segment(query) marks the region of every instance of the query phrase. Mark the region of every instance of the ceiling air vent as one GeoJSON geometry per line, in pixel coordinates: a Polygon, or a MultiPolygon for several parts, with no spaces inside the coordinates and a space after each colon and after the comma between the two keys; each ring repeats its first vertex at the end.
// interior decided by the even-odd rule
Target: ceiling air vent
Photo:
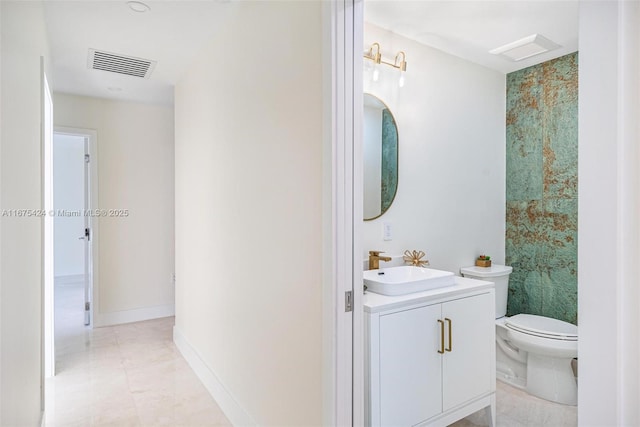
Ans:
{"type": "Polygon", "coordinates": [[[489,51],[489,53],[496,55],[500,55],[512,61],[520,61],[536,55],[540,54],[559,48],[561,46],[539,34],[534,34],[527,37],[489,51]]]}
{"type": "Polygon", "coordinates": [[[98,70],[107,71],[137,77],[148,79],[156,65],[156,61],[133,57],[125,56],[113,53],[93,49],[89,49],[88,62],[88,68],[98,70]]]}

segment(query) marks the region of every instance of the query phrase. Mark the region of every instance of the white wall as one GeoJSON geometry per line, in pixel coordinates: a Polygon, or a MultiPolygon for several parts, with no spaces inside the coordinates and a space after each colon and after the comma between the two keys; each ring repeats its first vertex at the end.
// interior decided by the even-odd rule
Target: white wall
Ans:
{"type": "Polygon", "coordinates": [[[579,350],[580,368],[578,417],[580,426],[625,425],[640,425],[640,368],[638,364],[640,345],[640,329],[638,277],[640,273],[639,174],[640,159],[638,122],[640,91],[638,80],[640,49],[638,30],[640,26],[640,5],[636,2],[586,1],[580,3],[579,171],[578,319],[580,328],[579,350]]]}
{"type": "MultiPolygon", "coordinates": [[[[72,212],[82,212],[84,208],[84,136],[55,134],[53,141],[54,209],[72,212]]],[[[85,221],[84,216],[70,216],[56,215],[54,219],[54,273],[55,277],[64,276],[71,276],[84,274],[84,241],[78,239],[84,235],[85,221]]]]}
{"type": "Polygon", "coordinates": [[[489,254],[496,263],[504,263],[505,248],[505,75],[420,44],[366,23],[364,51],[374,42],[379,42],[385,59],[393,58],[398,51],[405,51],[408,62],[405,87],[398,89],[398,73],[390,67],[382,65],[379,82],[372,82],[370,73],[365,72],[364,91],[375,95],[388,105],[397,122],[399,138],[399,177],[396,198],[388,211],[378,219],[364,222],[363,258],[367,258],[368,250],[382,250],[391,255],[400,255],[406,250],[424,250],[432,267],[459,273],[460,267],[472,265],[477,255],[489,254]],[[392,222],[393,240],[383,241],[383,222],[392,222]]]}
{"type": "Polygon", "coordinates": [[[177,271],[175,339],[192,364],[202,366],[200,373],[233,423],[240,425],[320,425],[322,421],[322,128],[322,49],[321,2],[231,2],[216,38],[209,44],[176,87],[176,267],[177,271]]]}
{"type": "MultiPolygon", "coordinates": [[[[0,206],[1,210],[20,209],[38,209],[42,207],[41,136],[42,92],[41,85],[40,56],[48,57],[48,48],[41,2],[1,1],[0,5],[1,13],[1,70],[0,167],[0,206]]],[[[38,217],[1,216],[0,275],[1,351],[0,356],[1,388],[0,424],[4,426],[28,425],[33,426],[40,424],[41,411],[42,299],[42,220],[38,217]]]]}
{"type": "Polygon", "coordinates": [[[55,93],[54,98],[54,119],[56,126],[92,129],[97,130],[99,203],[101,209],[128,209],[129,217],[99,218],[99,276],[94,315],[96,326],[173,315],[174,287],[172,281],[174,262],[174,143],[173,109],[168,107],[84,97],[55,93]]]}

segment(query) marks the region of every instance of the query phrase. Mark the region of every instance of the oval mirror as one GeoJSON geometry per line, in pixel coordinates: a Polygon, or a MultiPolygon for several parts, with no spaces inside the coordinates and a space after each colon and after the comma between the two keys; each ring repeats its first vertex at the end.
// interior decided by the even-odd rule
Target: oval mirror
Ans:
{"type": "Polygon", "coordinates": [[[364,100],[363,135],[364,145],[363,149],[364,165],[364,220],[376,219],[386,212],[391,205],[396,195],[398,180],[398,134],[396,122],[389,108],[378,98],[365,92],[364,100]]]}

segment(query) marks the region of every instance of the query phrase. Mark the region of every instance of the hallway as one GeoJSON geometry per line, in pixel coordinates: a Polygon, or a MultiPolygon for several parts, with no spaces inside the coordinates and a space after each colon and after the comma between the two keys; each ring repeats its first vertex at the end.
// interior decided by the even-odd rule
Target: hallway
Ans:
{"type": "MultiPolygon", "coordinates": [[[[57,298],[56,339],[56,376],[46,380],[46,426],[158,426],[162,425],[181,426],[227,426],[231,425],[215,402],[177,350],[172,341],[173,317],[94,329],[85,328],[82,324],[82,310],[70,310],[69,301],[78,300],[82,301],[81,284],[56,284],[57,297],[65,295],[69,298],[57,298]]],[[[82,308],[82,303],[72,305],[82,308]]]]}

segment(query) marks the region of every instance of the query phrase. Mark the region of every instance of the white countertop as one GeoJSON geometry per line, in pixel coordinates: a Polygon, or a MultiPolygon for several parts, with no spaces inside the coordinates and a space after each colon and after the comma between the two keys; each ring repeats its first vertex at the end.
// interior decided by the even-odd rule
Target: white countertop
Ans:
{"type": "Polygon", "coordinates": [[[451,286],[443,287],[425,291],[396,296],[389,296],[378,294],[368,291],[364,293],[363,298],[364,312],[373,313],[406,305],[408,302],[417,304],[449,297],[470,292],[494,288],[494,283],[489,281],[479,280],[455,276],[455,284],[451,286]]]}

